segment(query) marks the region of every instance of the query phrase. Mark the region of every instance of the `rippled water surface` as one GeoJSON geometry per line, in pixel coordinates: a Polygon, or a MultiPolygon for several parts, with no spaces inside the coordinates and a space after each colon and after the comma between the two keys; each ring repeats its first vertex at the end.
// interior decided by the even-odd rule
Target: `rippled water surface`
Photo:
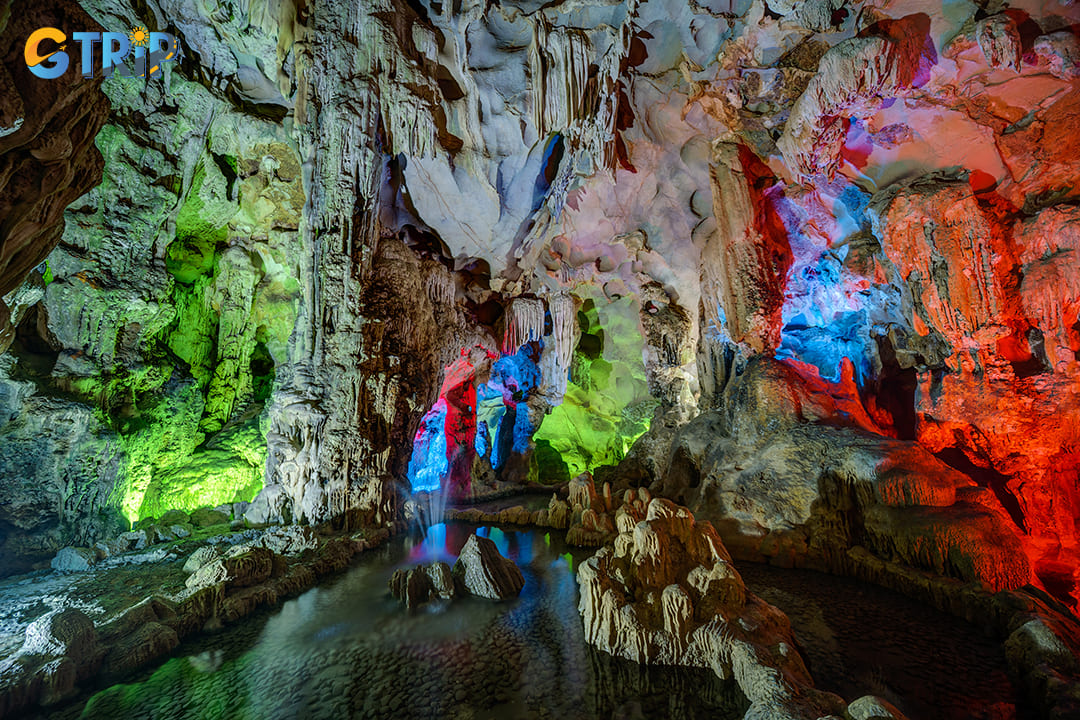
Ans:
{"type": "Polygon", "coordinates": [[[837,693],[849,701],[864,694],[875,694],[889,700],[913,720],[1010,720],[1027,715],[1016,707],[1016,693],[1008,677],[1002,644],[976,627],[886,589],[852,580],[803,570],[788,570],[753,564],[739,564],[739,570],[749,589],[788,614],[817,686],[837,693]]]}

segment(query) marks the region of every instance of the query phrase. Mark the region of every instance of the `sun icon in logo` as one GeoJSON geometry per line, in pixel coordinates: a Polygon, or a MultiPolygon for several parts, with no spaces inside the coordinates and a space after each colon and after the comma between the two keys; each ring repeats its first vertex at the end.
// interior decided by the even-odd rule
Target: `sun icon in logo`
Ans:
{"type": "Polygon", "coordinates": [[[136,26],[127,34],[132,45],[138,47],[147,47],[149,35],[145,27],[140,26],[136,26]]]}

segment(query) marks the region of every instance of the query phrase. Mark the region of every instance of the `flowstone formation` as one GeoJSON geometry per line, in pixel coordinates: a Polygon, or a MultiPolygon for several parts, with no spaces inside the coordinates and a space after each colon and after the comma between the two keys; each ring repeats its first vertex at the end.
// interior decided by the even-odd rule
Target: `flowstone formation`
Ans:
{"type": "MultiPolygon", "coordinates": [[[[844,702],[837,696],[816,690],[797,648],[786,615],[747,591],[719,536],[709,522],[697,522],[689,510],[657,497],[649,502],[643,514],[636,505],[623,504],[615,517],[619,532],[613,544],[605,546],[579,567],[580,607],[589,643],[618,656],[641,663],[694,666],[712,669],[721,679],[734,678],[750,703],[745,718],[803,719],[844,714],[844,702]]],[[[872,705],[872,698],[863,698],[852,704],[857,707],[872,705]]],[[[904,718],[888,711],[883,717],[904,718]]]]}

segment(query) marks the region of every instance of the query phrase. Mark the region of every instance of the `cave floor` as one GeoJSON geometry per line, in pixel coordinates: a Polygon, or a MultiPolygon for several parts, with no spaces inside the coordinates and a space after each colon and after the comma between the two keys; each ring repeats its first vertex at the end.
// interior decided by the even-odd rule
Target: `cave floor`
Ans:
{"type": "Polygon", "coordinates": [[[182,569],[186,555],[197,546],[192,541],[155,546],[143,552],[117,556],[113,562],[102,563],[90,572],[64,573],[42,570],[0,580],[0,659],[16,651],[23,644],[25,629],[33,621],[51,610],[67,607],[79,608],[99,625],[151,595],[171,595],[184,589],[188,574],[182,569]]]}
{"type": "Polygon", "coordinates": [[[641,666],[613,658],[586,645],[577,613],[576,563],[591,553],[565,546],[558,534],[529,530],[480,529],[521,566],[527,583],[520,597],[502,605],[468,598],[445,605],[430,605],[411,614],[388,595],[387,582],[395,569],[457,552],[475,526],[448,524],[435,546],[430,540],[414,544],[402,536],[359,557],[348,571],[271,610],[256,613],[222,631],[203,635],[181,645],[165,663],[138,673],[125,684],[112,686],[37,718],[117,717],[132,718],[535,718],[741,718],[747,704],[735,683],[721,681],[709,670],[641,666]]]}

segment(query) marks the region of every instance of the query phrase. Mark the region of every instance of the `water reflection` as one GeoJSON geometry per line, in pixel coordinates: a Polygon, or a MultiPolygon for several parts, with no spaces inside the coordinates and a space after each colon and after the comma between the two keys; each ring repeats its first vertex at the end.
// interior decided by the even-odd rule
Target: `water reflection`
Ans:
{"type": "Polygon", "coordinates": [[[733,684],[719,681],[711,672],[637,667],[586,647],[578,614],[574,552],[548,533],[479,528],[522,568],[526,583],[520,598],[504,604],[466,598],[410,615],[387,594],[386,582],[397,567],[455,557],[473,528],[452,524],[432,527],[423,538],[401,539],[367,555],[343,577],[287,602],[266,618],[256,638],[244,639],[252,630],[248,624],[223,633],[165,664],[142,682],[110,688],[91,699],[83,717],[260,718],[610,718],[614,717],[741,718],[746,702],[733,684]],[[221,650],[225,661],[211,666],[190,657],[221,650]]]}

